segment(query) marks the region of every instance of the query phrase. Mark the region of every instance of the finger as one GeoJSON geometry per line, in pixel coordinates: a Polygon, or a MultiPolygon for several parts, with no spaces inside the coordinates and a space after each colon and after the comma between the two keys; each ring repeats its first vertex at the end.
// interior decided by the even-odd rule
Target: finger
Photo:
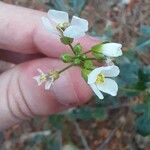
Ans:
{"type": "Polygon", "coordinates": [[[26,61],[35,59],[45,57],[45,55],[41,53],[30,54],[26,54],[14,52],[5,50],[0,50],[0,60],[2,60],[10,62],[16,64],[18,64],[26,61]]]}
{"type": "Polygon", "coordinates": [[[80,71],[77,68],[73,69],[73,68],[66,71],[61,75],[59,79],[55,81],[53,87],[49,91],[45,91],[43,86],[37,86],[37,82],[31,78],[39,73],[35,69],[40,68],[45,72],[49,71],[49,69],[56,69],[62,68],[63,64],[60,61],[52,59],[44,58],[43,59],[31,61],[17,66],[10,70],[4,73],[0,77],[0,91],[1,95],[0,108],[1,111],[0,116],[0,130],[7,127],[22,120],[35,115],[46,115],[55,113],[63,110],[69,107],[75,106],[86,102],[90,98],[91,94],[90,89],[80,75],[80,71]]]}
{"type": "MultiPolygon", "coordinates": [[[[49,56],[53,57],[57,57],[62,53],[67,50],[68,50],[68,47],[63,45],[57,37],[49,33],[44,29],[42,24],[41,21],[41,17],[46,15],[46,13],[34,10],[24,8],[5,4],[0,4],[0,25],[1,23],[0,30],[0,48],[2,49],[20,52],[23,53],[34,53],[41,52],[49,56]]],[[[99,41],[88,36],[84,36],[86,37],[82,38],[77,41],[75,41],[75,43],[79,41],[81,42],[85,49],[85,50],[89,49],[92,45],[98,42],[99,41]]]]}
{"type": "Polygon", "coordinates": [[[10,69],[15,66],[13,63],[11,63],[4,61],[0,60],[0,73],[1,73],[5,71],[10,69]]]}

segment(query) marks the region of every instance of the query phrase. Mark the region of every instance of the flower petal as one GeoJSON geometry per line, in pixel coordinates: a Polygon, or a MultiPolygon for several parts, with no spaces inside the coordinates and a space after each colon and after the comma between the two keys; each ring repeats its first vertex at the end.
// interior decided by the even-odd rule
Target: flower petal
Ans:
{"type": "Polygon", "coordinates": [[[102,68],[101,71],[102,75],[103,73],[105,77],[115,77],[119,75],[120,71],[119,67],[114,65],[110,65],[112,66],[107,66],[102,68]]]}
{"type": "Polygon", "coordinates": [[[99,99],[103,99],[104,97],[101,92],[100,92],[95,84],[90,84],[90,86],[94,92],[99,98],[99,99]]]}
{"type": "Polygon", "coordinates": [[[85,32],[88,31],[88,21],[84,19],[80,18],[76,16],[73,16],[73,17],[71,21],[71,26],[78,26],[76,27],[81,28],[79,29],[85,32]]]}
{"type": "Polygon", "coordinates": [[[47,31],[54,34],[59,35],[59,33],[56,29],[54,26],[53,28],[53,26],[50,22],[48,18],[44,17],[42,17],[42,22],[44,26],[47,31]]]}
{"type": "Polygon", "coordinates": [[[40,74],[44,74],[44,72],[40,69],[38,68],[37,70],[40,74]]]}
{"type": "Polygon", "coordinates": [[[48,13],[48,18],[57,24],[62,23],[68,23],[69,22],[69,18],[68,13],[61,11],[53,10],[49,10],[48,13]]]}
{"type": "Polygon", "coordinates": [[[82,31],[79,27],[75,26],[70,26],[64,31],[63,35],[64,33],[64,36],[72,38],[76,38],[83,37],[85,34],[86,33],[82,31]]]}
{"type": "Polygon", "coordinates": [[[44,81],[41,81],[40,79],[40,75],[37,76],[34,76],[33,79],[37,81],[39,87],[44,81]]]}
{"type": "Polygon", "coordinates": [[[45,84],[45,90],[49,90],[53,82],[52,80],[48,80],[45,84]]]}
{"type": "Polygon", "coordinates": [[[102,52],[105,56],[112,57],[117,57],[122,55],[122,49],[121,51],[122,45],[118,43],[105,43],[107,44],[103,44],[102,47],[102,52]]]}
{"type": "Polygon", "coordinates": [[[97,84],[97,88],[101,91],[109,94],[113,96],[116,96],[117,95],[118,87],[117,83],[113,80],[108,78],[105,78],[105,82],[100,84],[97,84]]]}

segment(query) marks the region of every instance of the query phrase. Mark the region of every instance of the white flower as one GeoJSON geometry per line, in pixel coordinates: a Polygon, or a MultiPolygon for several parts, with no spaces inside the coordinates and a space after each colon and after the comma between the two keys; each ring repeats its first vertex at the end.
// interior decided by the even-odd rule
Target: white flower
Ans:
{"type": "Polygon", "coordinates": [[[122,49],[121,51],[122,45],[118,43],[105,43],[107,44],[102,44],[101,48],[102,54],[108,57],[117,57],[122,55],[122,49]]]}
{"type": "Polygon", "coordinates": [[[38,71],[40,75],[34,76],[33,79],[35,79],[37,82],[39,87],[43,82],[47,81],[46,80],[46,75],[41,69],[37,69],[37,71],[38,71]]]}
{"type": "Polygon", "coordinates": [[[37,76],[34,76],[33,79],[35,79],[37,82],[39,87],[42,83],[46,82],[45,83],[45,90],[49,90],[53,83],[59,76],[58,72],[54,71],[56,72],[50,72],[46,74],[40,69],[37,69],[37,71],[41,74],[37,76]]]}
{"type": "Polygon", "coordinates": [[[88,76],[88,83],[97,96],[101,99],[105,98],[104,97],[102,93],[101,92],[101,91],[109,94],[113,96],[116,96],[117,95],[118,87],[117,83],[113,80],[112,81],[111,77],[115,77],[119,75],[120,71],[118,66],[112,65],[112,66],[100,67],[93,70],[88,76]]]}
{"type": "Polygon", "coordinates": [[[63,34],[63,36],[71,38],[78,38],[84,36],[86,31],[88,31],[88,21],[84,19],[74,16],[73,17],[70,23],[69,22],[69,18],[68,13],[61,11],[53,10],[49,10],[48,13],[48,17],[42,17],[42,21],[44,26],[49,32],[57,35],[60,36],[63,34]]]}

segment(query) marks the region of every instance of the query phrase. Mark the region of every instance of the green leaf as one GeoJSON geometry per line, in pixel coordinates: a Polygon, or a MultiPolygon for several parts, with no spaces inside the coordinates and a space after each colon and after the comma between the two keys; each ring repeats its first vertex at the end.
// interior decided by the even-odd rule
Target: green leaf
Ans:
{"type": "Polygon", "coordinates": [[[65,0],[55,0],[53,1],[49,0],[49,5],[51,5],[54,9],[62,11],[67,11],[68,9],[65,2],[63,1],[65,0]]]}
{"type": "Polygon", "coordinates": [[[70,1],[69,1],[73,11],[73,15],[74,14],[80,15],[81,12],[84,8],[88,0],[72,0],[70,1]]]}
{"type": "Polygon", "coordinates": [[[54,127],[58,129],[62,129],[63,127],[63,116],[61,115],[52,115],[48,117],[48,122],[54,127]]]}
{"type": "MultiPolygon", "coordinates": [[[[140,104],[136,106],[136,113],[138,109],[138,114],[140,111],[141,115],[139,115],[136,119],[136,128],[137,132],[144,136],[150,135],[150,95],[148,95],[144,97],[144,104],[140,104]]],[[[135,111],[135,107],[133,110],[135,111]]]]}
{"type": "Polygon", "coordinates": [[[150,26],[144,25],[142,25],[140,29],[141,34],[144,34],[142,35],[138,38],[137,42],[136,46],[137,45],[136,49],[138,52],[142,51],[143,53],[144,50],[148,50],[150,47],[150,26]]]}
{"type": "Polygon", "coordinates": [[[149,79],[149,75],[144,73],[145,72],[141,69],[139,69],[138,74],[138,82],[136,83],[134,87],[135,89],[143,91],[146,90],[147,86],[146,83],[147,83],[149,79]]]}
{"type": "Polygon", "coordinates": [[[93,107],[95,108],[89,107],[84,107],[76,109],[75,110],[71,112],[69,116],[74,119],[89,120],[96,120],[94,119],[99,120],[104,120],[108,117],[107,110],[103,108],[99,107],[93,107]]]}

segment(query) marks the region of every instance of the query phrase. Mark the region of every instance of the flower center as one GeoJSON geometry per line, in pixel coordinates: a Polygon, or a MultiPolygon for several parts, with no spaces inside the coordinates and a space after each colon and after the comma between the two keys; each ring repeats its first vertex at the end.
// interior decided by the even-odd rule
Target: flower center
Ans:
{"type": "Polygon", "coordinates": [[[101,73],[99,74],[98,75],[96,81],[97,85],[98,84],[104,83],[105,79],[105,76],[101,73]]]}
{"type": "Polygon", "coordinates": [[[58,79],[59,78],[59,74],[58,71],[49,71],[48,76],[48,77],[53,79],[54,80],[58,79]]]}
{"type": "Polygon", "coordinates": [[[65,23],[59,23],[56,27],[59,31],[63,31],[67,28],[68,28],[70,24],[67,22],[63,22],[65,23]]]}
{"type": "Polygon", "coordinates": [[[46,81],[46,75],[44,74],[40,76],[40,81],[46,81]]]}

